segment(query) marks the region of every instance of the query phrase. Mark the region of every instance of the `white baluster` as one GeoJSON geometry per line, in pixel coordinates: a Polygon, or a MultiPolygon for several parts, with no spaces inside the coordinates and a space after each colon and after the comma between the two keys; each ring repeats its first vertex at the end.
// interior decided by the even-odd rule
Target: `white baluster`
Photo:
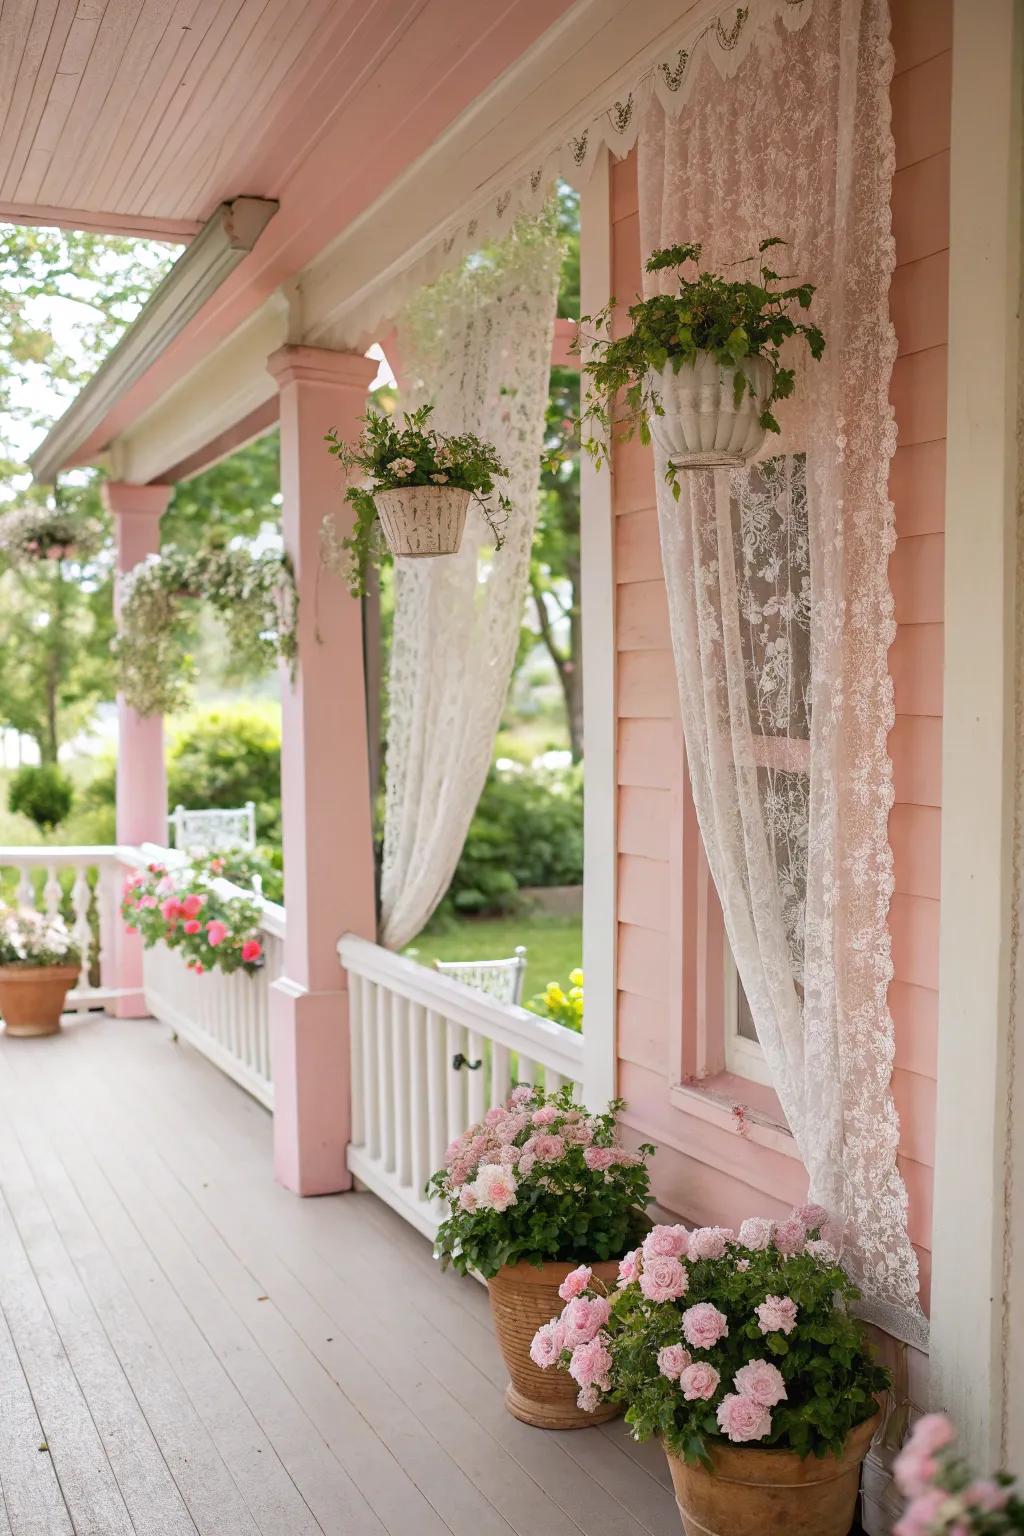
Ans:
{"type": "Polygon", "coordinates": [[[491,1064],[490,1101],[492,1106],[502,1106],[507,1099],[510,1089],[509,1055],[508,1048],[495,1042],[492,1046],[491,1064]]]}
{"type": "Polygon", "coordinates": [[[395,1133],[395,1169],[400,1185],[408,1185],[411,1180],[411,1166],[409,1142],[409,1085],[408,1000],[394,991],[390,998],[390,1011],[392,1058],[392,1092],[395,1133]]]}
{"type": "Polygon", "coordinates": [[[392,1071],[392,1047],[389,1012],[390,992],[382,984],[377,987],[376,1010],[376,1030],[378,1054],[377,1069],[377,1081],[381,1142],[381,1156],[384,1168],[388,1171],[393,1171],[395,1166],[395,1132],[392,1071]]]}
{"type": "Polygon", "coordinates": [[[80,867],[76,872],[71,895],[74,918],[72,933],[81,957],[80,975],[78,985],[80,990],[85,991],[90,987],[90,964],[92,945],[92,931],[89,916],[91,901],[91,893],[86,868],[80,867]]]}
{"type": "Polygon", "coordinates": [[[365,1144],[371,1158],[375,1160],[379,1158],[381,1145],[377,1074],[378,1061],[376,984],[361,976],[360,983],[362,998],[361,1011],[364,1022],[363,1039],[364,1044],[363,1065],[363,1104],[365,1131],[365,1144]]]}
{"type": "Polygon", "coordinates": [[[350,1045],[351,1117],[351,1143],[360,1148],[365,1142],[364,1103],[365,1099],[364,1064],[364,1019],[363,1014],[364,980],[349,971],[347,978],[350,1045]]]}
{"type": "Polygon", "coordinates": [[[29,910],[36,911],[36,905],[34,887],[31,877],[29,867],[24,865],[18,865],[19,877],[16,896],[18,905],[29,910]]]}
{"type": "Polygon", "coordinates": [[[417,1200],[423,1200],[425,1183],[432,1169],[428,1167],[429,1147],[428,1124],[428,1093],[426,1047],[426,1023],[425,1010],[421,1004],[410,1003],[408,1020],[409,1046],[409,1113],[410,1135],[410,1175],[413,1194],[417,1200]]]}
{"type": "Polygon", "coordinates": [[[53,917],[59,913],[62,895],[62,889],[56,873],[56,866],[49,863],[46,867],[46,878],[43,890],[43,898],[47,915],[53,917]]]}
{"type": "Polygon", "coordinates": [[[566,1078],[562,1075],[549,1068],[546,1071],[546,1089],[549,1094],[553,1094],[559,1092],[566,1082],[566,1078]]]}
{"type": "Polygon", "coordinates": [[[114,951],[114,941],[120,919],[119,908],[122,873],[116,865],[102,865],[99,870],[96,892],[99,923],[99,966],[100,986],[105,988],[115,986],[114,951]]]}
{"type": "Polygon", "coordinates": [[[449,1020],[446,1025],[447,1085],[447,1121],[449,1141],[456,1139],[467,1127],[469,1122],[467,1117],[464,1068],[454,1064],[457,1057],[465,1055],[466,1031],[464,1027],[455,1024],[449,1020]]]}
{"type": "Polygon", "coordinates": [[[427,1114],[430,1173],[443,1167],[448,1140],[447,1127],[445,1033],[440,1016],[433,1010],[427,1010],[426,1017],[427,1114]]]}
{"type": "Polygon", "coordinates": [[[474,1031],[469,1031],[466,1048],[469,1061],[464,1070],[468,1073],[468,1110],[470,1121],[474,1123],[482,1120],[486,1106],[486,1086],[485,1073],[487,1065],[483,1037],[474,1031]]]}

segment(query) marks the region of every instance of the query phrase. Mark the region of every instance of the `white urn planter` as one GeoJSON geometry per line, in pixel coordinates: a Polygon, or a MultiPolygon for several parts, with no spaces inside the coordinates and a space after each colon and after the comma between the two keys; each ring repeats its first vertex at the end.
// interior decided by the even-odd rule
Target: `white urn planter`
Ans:
{"type": "Polygon", "coordinates": [[[376,491],[373,498],[388,547],[397,558],[409,558],[451,555],[459,551],[471,493],[467,490],[449,486],[420,485],[376,491]]]}
{"type": "Polygon", "coordinates": [[[648,423],[654,440],[677,469],[739,467],[750,461],[763,445],[767,430],[758,421],[773,384],[773,367],[764,357],[756,356],[743,359],[738,366],[753,387],[753,395],[746,390],[737,406],[734,393],[734,368],[719,363],[711,353],[699,352],[694,362],[682,365],[677,372],[671,363],[649,374],[649,383],[659,399],[664,414],[650,414],[648,423]]]}

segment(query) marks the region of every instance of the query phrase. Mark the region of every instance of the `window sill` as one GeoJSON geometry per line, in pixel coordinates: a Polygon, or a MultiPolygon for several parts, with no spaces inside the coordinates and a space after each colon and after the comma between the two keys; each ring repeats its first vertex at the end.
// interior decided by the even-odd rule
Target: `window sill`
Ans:
{"type": "Polygon", "coordinates": [[[672,1084],[669,1089],[670,1102],[675,1109],[700,1119],[720,1129],[729,1131],[756,1145],[768,1148],[799,1161],[799,1155],[791,1132],[786,1124],[777,1097],[771,1089],[730,1073],[723,1072],[697,1082],[672,1084]]]}

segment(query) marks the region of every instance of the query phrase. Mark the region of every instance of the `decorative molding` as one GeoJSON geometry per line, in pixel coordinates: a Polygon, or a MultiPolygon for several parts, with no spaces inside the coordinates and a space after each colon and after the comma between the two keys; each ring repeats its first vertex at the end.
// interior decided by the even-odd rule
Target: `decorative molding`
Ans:
{"type": "Polygon", "coordinates": [[[77,449],[104,418],[119,398],[132,386],[185,327],[227,277],[249,253],[279,206],[275,201],[242,196],[221,205],[177,261],[110,354],[28,459],[36,482],[49,483],[73,458],[77,449]]]}

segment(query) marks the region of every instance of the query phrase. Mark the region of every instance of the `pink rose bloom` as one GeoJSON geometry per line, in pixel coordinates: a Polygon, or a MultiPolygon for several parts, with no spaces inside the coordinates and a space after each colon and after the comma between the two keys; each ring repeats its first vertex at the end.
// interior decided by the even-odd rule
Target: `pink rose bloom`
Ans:
{"type": "Polygon", "coordinates": [[[765,1249],[769,1246],[772,1236],[773,1224],[770,1219],[761,1217],[752,1217],[743,1221],[739,1229],[738,1240],[741,1245],[752,1251],[760,1251],[765,1249]]]}
{"type": "Polygon", "coordinates": [[[209,943],[213,948],[219,945],[226,939],[228,932],[227,926],[222,922],[218,920],[211,920],[206,926],[207,938],[209,943]]]}
{"type": "Polygon", "coordinates": [[[494,1134],[498,1142],[502,1144],[511,1144],[525,1127],[528,1122],[528,1116],[522,1113],[506,1116],[503,1122],[496,1126],[494,1134]]]}
{"type": "Polygon", "coordinates": [[[242,944],[241,957],[244,963],[252,963],[259,959],[262,955],[262,946],[259,940],[253,939],[248,939],[242,944]]]}
{"type": "Polygon", "coordinates": [[[479,1207],[495,1210],[500,1213],[517,1203],[517,1182],[511,1171],[496,1165],[487,1165],[480,1170],[472,1187],[479,1207]]]}
{"type": "Polygon", "coordinates": [[[699,1349],[710,1349],[729,1333],[727,1317],[708,1301],[693,1305],[684,1311],[682,1317],[682,1325],[684,1336],[693,1347],[699,1349]]]}
{"type": "Polygon", "coordinates": [[[203,974],[205,969],[204,965],[200,962],[196,962],[193,968],[196,974],[203,974]]]}
{"type": "Polygon", "coordinates": [[[565,1345],[565,1331],[561,1320],[556,1318],[541,1326],[535,1334],[530,1347],[530,1358],[540,1369],[546,1369],[557,1362],[565,1345]]]}
{"type": "Polygon", "coordinates": [[[199,932],[201,928],[200,922],[197,919],[193,918],[186,921],[183,925],[184,932],[189,935],[193,935],[199,932]]]}
{"type": "Polygon", "coordinates": [[[688,1255],[691,1260],[712,1259],[719,1259],[725,1256],[727,1241],[733,1240],[734,1236],[732,1229],[717,1227],[696,1228],[690,1235],[688,1255]]]}
{"type": "Polygon", "coordinates": [[[519,1149],[514,1146],[504,1145],[500,1147],[499,1156],[499,1163],[503,1166],[510,1167],[515,1165],[519,1159],[519,1149]]]}
{"type": "Polygon", "coordinates": [[[579,1345],[573,1351],[569,1367],[569,1373],[581,1388],[594,1386],[603,1391],[610,1391],[610,1372],[612,1364],[612,1357],[601,1337],[596,1337],[579,1345]]]}
{"type": "Polygon", "coordinates": [[[587,1167],[592,1171],[605,1171],[613,1166],[616,1160],[614,1150],[609,1148],[588,1146],[584,1151],[584,1159],[587,1167]]]}
{"type": "Polygon", "coordinates": [[[763,1439],[771,1430],[771,1414],[767,1408],[750,1397],[730,1393],[722,1401],[717,1410],[718,1425],[731,1442],[741,1443],[763,1439]]]}
{"type": "Polygon", "coordinates": [[[164,901],[161,908],[162,913],[165,919],[169,923],[175,921],[180,914],[181,909],[179,903],[176,898],[171,897],[164,901]]]}
{"type": "Polygon", "coordinates": [[[822,1239],[811,1239],[806,1244],[804,1251],[810,1256],[825,1264],[835,1264],[838,1260],[838,1254],[835,1248],[829,1241],[822,1239]]]}
{"type": "Polygon", "coordinates": [[[489,1127],[498,1127],[507,1119],[507,1112],[502,1106],[496,1106],[487,1110],[484,1119],[484,1124],[489,1127]]]}
{"type": "Polygon", "coordinates": [[[520,1106],[530,1101],[533,1095],[533,1090],[531,1086],[526,1084],[519,1084],[512,1092],[509,1098],[509,1106],[520,1106]]]}
{"type": "Polygon", "coordinates": [[[157,900],[155,896],[148,894],[140,898],[138,903],[139,907],[146,909],[154,909],[157,905],[157,900]]]}
{"type": "Polygon", "coordinates": [[[932,1531],[939,1528],[936,1523],[949,1501],[950,1495],[942,1489],[929,1489],[914,1498],[907,1507],[901,1519],[893,1528],[893,1536],[929,1536],[932,1531]]]}
{"type": "Polygon", "coordinates": [[[766,1407],[772,1407],[788,1397],[783,1376],[775,1366],[761,1358],[750,1361],[734,1374],[734,1386],[739,1394],[750,1398],[766,1407]]]}
{"type": "Polygon", "coordinates": [[[707,1401],[713,1397],[720,1383],[720,1373],[707,1362],[695,1362],[684,1369],[680,1377],[680,1385],[685,1401],[707,1401]]]}
{"type": "Polygon", "coordinates": [[[750,1268],[750,1259],[743,1258],[736,1261],[736,1270],[740,1272],[747,1272],[750,1268]]]}
{"type": "Polygon", "coordinates": [[[802,1222],[792,1217],[776,1226],[773,1235],[774,1245],[779,1252],[788,1257],[800,1252],[805,1245],[807,1234],[802,1222]]]}
{"type": "Polygon", "coordinates": [[[965,1504],[969,1507],[987,1513],[996,1513],[1002,1511],[1008,1503],[1011,1495],[1011,1486],[1000,1484],[990,1477],[973,1480],[963,1491],[962,1497],[965,1504]]]}
{"type": "Polygon", "coordinates": [[[763,1334],[778,1332],[789,1334],[795,1328],[798,1311],[797,1306],[790,1297],[780,1297],[769,1295],[762,1304],[755,1309],[760,1329],[763,1334]]]}
{"type": "Polygon", "coordinates": [[[681,1225],[660,1225],[653,1228],[647,1235],[642,1245],[644,1259],[649,1260],[659,1257],[681,1258],[687,1255],[689,1239],[687,1229],[681,1225]]]}
{"type": "Polygon", "coordinates": [[[807,1203],[796,1207],[790,1213],[792,1218],[801,1222],[807,1233],[821,1230],[829,1223],[829,1212],[822,1205],[814,1203],[807,1203]]]}
{"type": "Polygon", "coordinates": [[[586,1265],[581,1265],[569,1273],[558,1288],[558,1294],[563,1301],[569,1301],[582,1294],[587,1288],[592,1278],[592,1269],[586,1265]]]}
{"type": "Polygon", "coordinates": [[[610,1305],[606,1297],[578,1296],[567,1302],[560,1319],[563,1325],[565,1347],[573,1349],[594,1339],[607,1322],[610,1314],[610,1305]]]}
{"type": "Polygon", "coordinates": [[[657,1357],[657,1364],[660,1373],[670,1380],[679,1380],[682,1373],[691,1363],[691,1356],[681,1343],[665,1346],[659,1351],[657,1357]]]}
{"type": "Polygon", "coordinates": [[[473,1190],[470,1186],[463,1183],[459,1191],[459,1206],[463,1211],[471,1213],[477,1209],[477,1199],[473,1190]]]}
{"type": "Polygon", "coordinates": [[[677,1299],[686,1293],[689,1282],[688,1273],[679,1259],[671,1257],[657,1257],[645,1262],[639,1281],[642,1294],[649,1300],[655,1302],[667,1302],[677,1299]]]}
{"type": "Polygon", "coordinates": [[[563,1157],[565,1150],[565,1143],[560,1135],[541,1135],[536,1138],[535,1155],[538,1160],[545,1162],[555,1162],[563,1157]]]}
{"type": "Polygon", "coordinates": [[[193,918],[200,912],[203,902],[203,898],[196,894],[189,894],[184,899],[181,904],[183,911],[187,917],[193,918]]]}
{"type": "Polygon", "coordinates": [[[532,1124],[538,1127],[550,1126],[555,1123],[558,1117],[558,1110],[553,1106],[546,1104],[532,1113],[532,1124]]]}
{"type": "Polygon", "coordinates": [[[956,1431],[949,1419],[942,1413],[932,1413],[921,1417],[916,1423],[908,1440],[894,1462],[893,1475],[897,1486],[904,1495],[911,1498],[921,1495],[928,1490],[939,1469],[936,1453],[948,1447],[955,1438],[956,1431]]]}
{"type": "Polygon", "coordinates": [[[463,1146],[463,1138],[459,1137],[451,1141],[446,1149],[445,1158],[446,1164],[450,1164],[459,1157],[463,1146]]]}
{"type": "Polygon", "coordinates": [[[574,1145],[589,1146],[593,1137],[593,1133],[589,1125],[582,1121],[562,1125],[562,1134],[568,1145],[574,1145]]]}
{"type": "Polygon", "coordinates": [[[929,1413],[918,1419],[914,1424],[908,1445],[916,1450],[926,1454],[932,1455],[952,1444],[956,1437],[956,1430],[949,1418],[944,1413],[929,1413]]]}
{"type": "Polygon", "coordinates": [[[581,1388],[577,1396],[577,1405],[583,1412],[594,1413],[601,1404],[601,1390],[596,1385],[592,1384],[581,1388]]]}
{"type": "Polygon", "coordinates": [[[625,1255],[619,1263],[618,1272],[617,1288],[621,1289],[636,1280],[639,1272],[640,1249],[636,1248],[625,1255]]]}

